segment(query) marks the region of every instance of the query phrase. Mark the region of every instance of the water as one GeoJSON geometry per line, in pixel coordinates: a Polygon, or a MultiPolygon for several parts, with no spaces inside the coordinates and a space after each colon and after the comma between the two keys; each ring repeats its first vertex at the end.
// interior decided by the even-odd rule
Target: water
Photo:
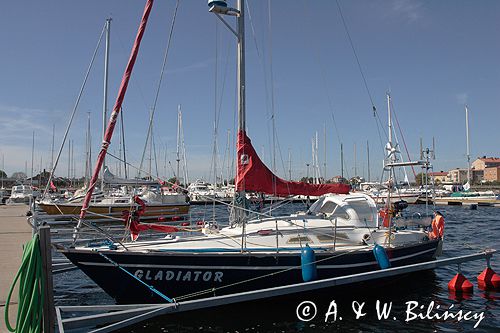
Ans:
{"type": "MultiPolygon", "coordinates": [[[[485,292],[477,289],[476,276],[485,268],[486,262],[481,260],[462,264],[461,271],[475,285],[473,294],[462,298],[449,294],[446,283],[457,273],[457,266],[445,267],[430,271],[416,273],[380,283],[371,282],[336,288],[309,294],[301,294],[297,296],[259,301],[155,318],[123,330],[122,332],[322,332],[393,332],[399,330],[410,332],[500,332],[500,292],[485,292]],[[457,315],[460,309],[465,313],[470,310],[470,320],[445,319],[415,319],[407,322],[407,302],[418,302],[418,307],[410,312],[425,315],[430,304],[435,303],[431,314],[442,314],[445,309],[457,315]],[[302,321],[297,318],[297,306],[304,301],[313,301],[317,309],[315,318],[310,321],[302,321]],[[377,301],[388,306],[392,304],[390,315],[387,319],[378,319],[376,308],[377,301]],[[364,303],[362,310],[365,315],[357,319],[352,308],[353,302],[364,303]],[[333,300],[337,308],[337,317],[331,314],[325,323],[325,316],[333,300]],[[474,328],[480,317],[473,319],[471,315],[479,316],[482,312],[484,319],[474,328]],[[422,305],[425,309],[419,310],[422,305]]],[[[445,217],[445,240],[443,257],[449,257],[470,254],[486,248],[500,249],[500,208],[480,207],[475,211],[459,206],[438,207],[445,217]]],[[[73,271],[54,276],[56,292],[56,305],[73,305],[114,304],[113,300],[80,271],[73,271]]],[[[212,210],[201,207],[192,207],[192,213],[198,219],[212,217],[212,210]]],[[[303,204],[290,204],[280,209],[279,213],[289,213],[304,209],[303,204]]],[[[217,218],[227,218],[227,209],[222,206],[216,206],[216,214],[217,218]]],[[[493,269],[500,273],[500,254],[496,254],[491,262],[493,269]]],[[[423,210],[424,206],[409,206],[410,212],[423,210]]]]}

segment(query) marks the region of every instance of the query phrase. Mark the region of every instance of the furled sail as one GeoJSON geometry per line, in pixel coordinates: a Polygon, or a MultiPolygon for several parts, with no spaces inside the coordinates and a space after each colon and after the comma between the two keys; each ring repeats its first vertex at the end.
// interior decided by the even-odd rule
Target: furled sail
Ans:
{"type": "Polygon", "coordinates": [[[275,175],[266,167],[257,154],[245,132],[240,130],[238,134],[237,149],[237,168],[236,187],[237,191],[255,191],[278,196],[301,195],[316,196],[328,193],[348,194],[350,189],[350,185],[337,183],[333,184],[311,184],[300,182],[287,181],[280,178],[275,175]]]}

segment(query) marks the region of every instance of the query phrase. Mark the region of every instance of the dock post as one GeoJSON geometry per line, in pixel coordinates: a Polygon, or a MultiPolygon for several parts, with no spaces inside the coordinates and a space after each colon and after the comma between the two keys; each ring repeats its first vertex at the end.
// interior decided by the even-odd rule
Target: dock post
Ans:
{"type": "Polygon", "coordinates": [[[53,333],[55,330],[55,312],[53,292],[52,262],[51,251],[51,245],[50,226],[42,226],[39,228],[40,246],[42,261],[43,276],[45,283],[45,287],[43,291],[43,297],[44,301],[43,306],[43,333],[53,333]]]}

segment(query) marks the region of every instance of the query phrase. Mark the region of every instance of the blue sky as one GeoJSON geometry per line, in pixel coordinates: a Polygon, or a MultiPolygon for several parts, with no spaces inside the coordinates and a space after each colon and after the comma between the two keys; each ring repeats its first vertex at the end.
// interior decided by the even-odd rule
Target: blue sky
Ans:
{"type": "MultiPolygon", "coordinates": [[[[418,158],[420,136],[428,146],[436,138],[435,171],[465,166],[465,127],[464,102],[470,107],[471,156],[498,156],[500,113],[500,1],[340,0],[340,4],[381,122],[386,123],[386,91],[390,90],[397,116],[412,158],[418,158]]],[[[356,164],[359,175],[367,175],[366,142],[370,142],[371,177],[381,173],[382,149],[369,98],[364,86],[335,1],[271,1],[271,24],[268,15],[268,1],[248,1],[252,22],[247,14],[247,127],[255,147],[267,163],[271,164],[273,103],[278,141],[277,172],[284,177],[290,149],[294,179],[306,175],[306,164],[311,162],[311,138],[319,132],[319,162],[323,167],[323,128],[327,128],[327,178],[340,173],[339,140],[344,144],[347,174],[354,175],[354,144],[357,148],[356,164]]],[[[60,142],[106,17],[112,17],[110,65],[109,108],[113,106],[121,78],[144,6],[145,1],[48,1],[6,1],[0,7],[0,38],[4,44],[0,53],[0,152],[5,158],[7,174],[31,168],[31,134],[35,131],[35,171],[50,166],[52,126],[56,127],[56,148],[60,142]]],[[[227,130],[233,134],[236,103],[235,39],[208,9],[206,2],[181,0],[165,74],[158,101],[154,129],[160,175],[172,176],[171,166],[164,167],[165,146],[168,159],[174,165],[177,104],[182,105],[188,165],[191,177],[209,178],[212,150],[215,95],[220,112],[218,148],[222,156],[225,152],[227,130]]],[[[175,4],[173,0],[156,1],[124,104],[127,159],[138,166],[146,135],[149,111],[153,103],[175,4]]],[[[101,46],[69,136],[73,140],[76,175],[82,175],[87,112],[91,113],[94,156],[98,148],[101,130],[103,51],[101,46]]],[[[56,175],[67,175],[67,152],[65,148],[56,175]]],[[[111,151],[118,152],[118,135],[114,135],[111,151]]]]}

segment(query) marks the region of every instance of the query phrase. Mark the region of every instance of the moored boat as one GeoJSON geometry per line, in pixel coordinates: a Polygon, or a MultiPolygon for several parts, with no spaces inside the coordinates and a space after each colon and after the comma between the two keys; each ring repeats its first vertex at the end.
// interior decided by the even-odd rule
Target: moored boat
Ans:
{"type": "MultiPolygon", "coordinates": [[[[126,242],[113,240],[98,244],[77,245],[78,233],[85,217],[97,175],[110,142],[112,132],[128,82],[152,5],[152,0],[148,0],[136,40],[109,124],[108,129],[82,209],[79,222],[75,230],[73,246],[60,248],[61,252],[109,294],[120,303],[144,303],[182,300],[285,285],[303,281],[333,277],[432,260],[441,253],[442,235],[432,240],[422,228],[398,230],[390,223],[386,227],[380,223],[376,205],[373,199],[363,194],[349,193],[350,187],[345,184],[311,184],[284,180],[274,175],[260,159],[246,133],[245,118],[244,46],[244,0],[238,0],[238,9],[228,8],[225,1],[210,1],[209,5],[212,12],[236,16],[238,23],[238,75],[239,95],[235,191],[228,227],[218,227],[226,221],[205,223],[200,233],[185,234],[185,230],[172,227],[164,230],[169,234],[152,240],[126,242]],[[250,218],[246,195],[247,191],[282,197],[297,195],[320,198],[306,211],[278,217],[252,211],[258,218],[250,218]]],[[[139,226],[137,211],[129,215],[131,239],[137,239],[139,226]]]]}

